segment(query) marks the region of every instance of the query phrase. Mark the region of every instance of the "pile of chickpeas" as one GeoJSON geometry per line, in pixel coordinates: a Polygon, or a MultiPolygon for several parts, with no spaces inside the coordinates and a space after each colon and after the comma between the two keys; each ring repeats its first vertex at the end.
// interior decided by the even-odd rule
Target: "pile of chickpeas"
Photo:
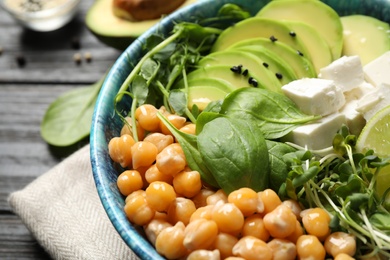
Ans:
{"type": "Polygon", "coordinates": [[[119,164],[126,170],[118,176],[117,185],[121,193],[126,197],[124,211],[131,222],[144,228],[146,236],[160,254],[168,259],[206,259],[210,260],[271,259],[277,260],[300,259],[324,259],[329,257],[338,260],[352,259],[356,251],[356,239],[351,234],[340,232],[331,233],[329,225],[331,219],[328,213],[320,208],[302,209],[295,200],[282,201],[274,191],[269,189],[260,192],[244,187],[227,194],[220,190],[214,190],[202,182],[199,172],[191,170],[188,166],[182,148],[164,124],[159,119],[156,112],[160,111],[176,128],[189,134],[195,134],[195,125],[187,122],[186,118],[174,114],[170,114],[162,107],[158,109],[151,105],[141,105],[135,113],[138,141],[134,141],[130,118],[125,119],[129,122],[122,127],[121,136],[112,138],[109,144],[109,153],[113,161],[119,164]]]}

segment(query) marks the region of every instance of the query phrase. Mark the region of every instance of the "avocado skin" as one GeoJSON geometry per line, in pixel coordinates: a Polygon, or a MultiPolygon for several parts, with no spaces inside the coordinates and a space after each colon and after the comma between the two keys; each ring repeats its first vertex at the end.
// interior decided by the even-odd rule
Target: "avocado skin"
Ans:
{"type": "MultiPolygon", "coordinates": [[[[85,19],[86,26],[91,33],[96,36],[99,41],[109,46],[123,51],[136,39],[154,25],[160,21],[160,19],[140,21],[129,21],[115,16],[112,11],[112,0],[96,0],[89,9],[86,14],[85,19]]],[[[198,0],[186,0],[185,2],[179,9],[197,1],[198,0]]]]}

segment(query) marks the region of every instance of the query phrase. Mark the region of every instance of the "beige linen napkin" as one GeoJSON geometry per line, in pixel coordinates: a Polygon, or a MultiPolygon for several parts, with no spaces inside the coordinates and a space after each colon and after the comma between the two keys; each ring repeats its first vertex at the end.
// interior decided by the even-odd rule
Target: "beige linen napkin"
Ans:
{"type": "Polygon", "coordinates": [[[54,259],[95,259],[139,259],[136,255],[130,250],[113,227],[107,216],[99,199],[93,179],[90,161],[89,144],[67,158],[52,169],[35,180],[22,190],[12,193],[9,198],[9,202],[13,210],[21,219],[37,240],[54,259]]]}

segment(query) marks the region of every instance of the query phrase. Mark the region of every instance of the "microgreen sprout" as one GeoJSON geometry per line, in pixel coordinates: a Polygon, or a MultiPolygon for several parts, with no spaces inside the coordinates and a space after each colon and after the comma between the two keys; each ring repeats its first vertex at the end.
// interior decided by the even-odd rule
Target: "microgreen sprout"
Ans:
{"type": "Polygon", "coordinates": [[[372,150],[365,154],[361,154],[354,151],[354,147],[356,143],[356,136],[349,134],[348,128],[344,126],[335,136],[333,142],[333,152],[323,157],[302,148],[295,152],[284,155],[284,159],[290,166],[290,171],[286,181],[279,190],[279,195],[299,200],[306,207],[320,207],[326,210],[333,218],[332,227],[333,231],[340,230],[347,231],[356,237],[360,246],[358,256],[368,256],[374,251],[385,257],[390,257],[390,217],[389,208],[384,205],[384,198],[379,198],[375,188],[376,178],[382,168],[389,164],[389,159],[382,159],[374,155],[372,150]]]}

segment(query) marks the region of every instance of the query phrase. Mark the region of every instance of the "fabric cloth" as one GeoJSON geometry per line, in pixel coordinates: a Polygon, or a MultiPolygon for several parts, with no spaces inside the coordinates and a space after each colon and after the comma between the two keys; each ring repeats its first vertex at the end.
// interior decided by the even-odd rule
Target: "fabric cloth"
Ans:
{"type": "Polygon", "coordinates": [[[13,193],[9,196],[9,202],[12,209],[21,219],[37,240],[54,259],[83,259],[87,260],[110,259],[139,259],[130,249],[121,238],[112,225],[99,199],[93,179],[90,161],[89,144],[67,158],[49,171],[38,178],[21,190],[13,193]]]}

